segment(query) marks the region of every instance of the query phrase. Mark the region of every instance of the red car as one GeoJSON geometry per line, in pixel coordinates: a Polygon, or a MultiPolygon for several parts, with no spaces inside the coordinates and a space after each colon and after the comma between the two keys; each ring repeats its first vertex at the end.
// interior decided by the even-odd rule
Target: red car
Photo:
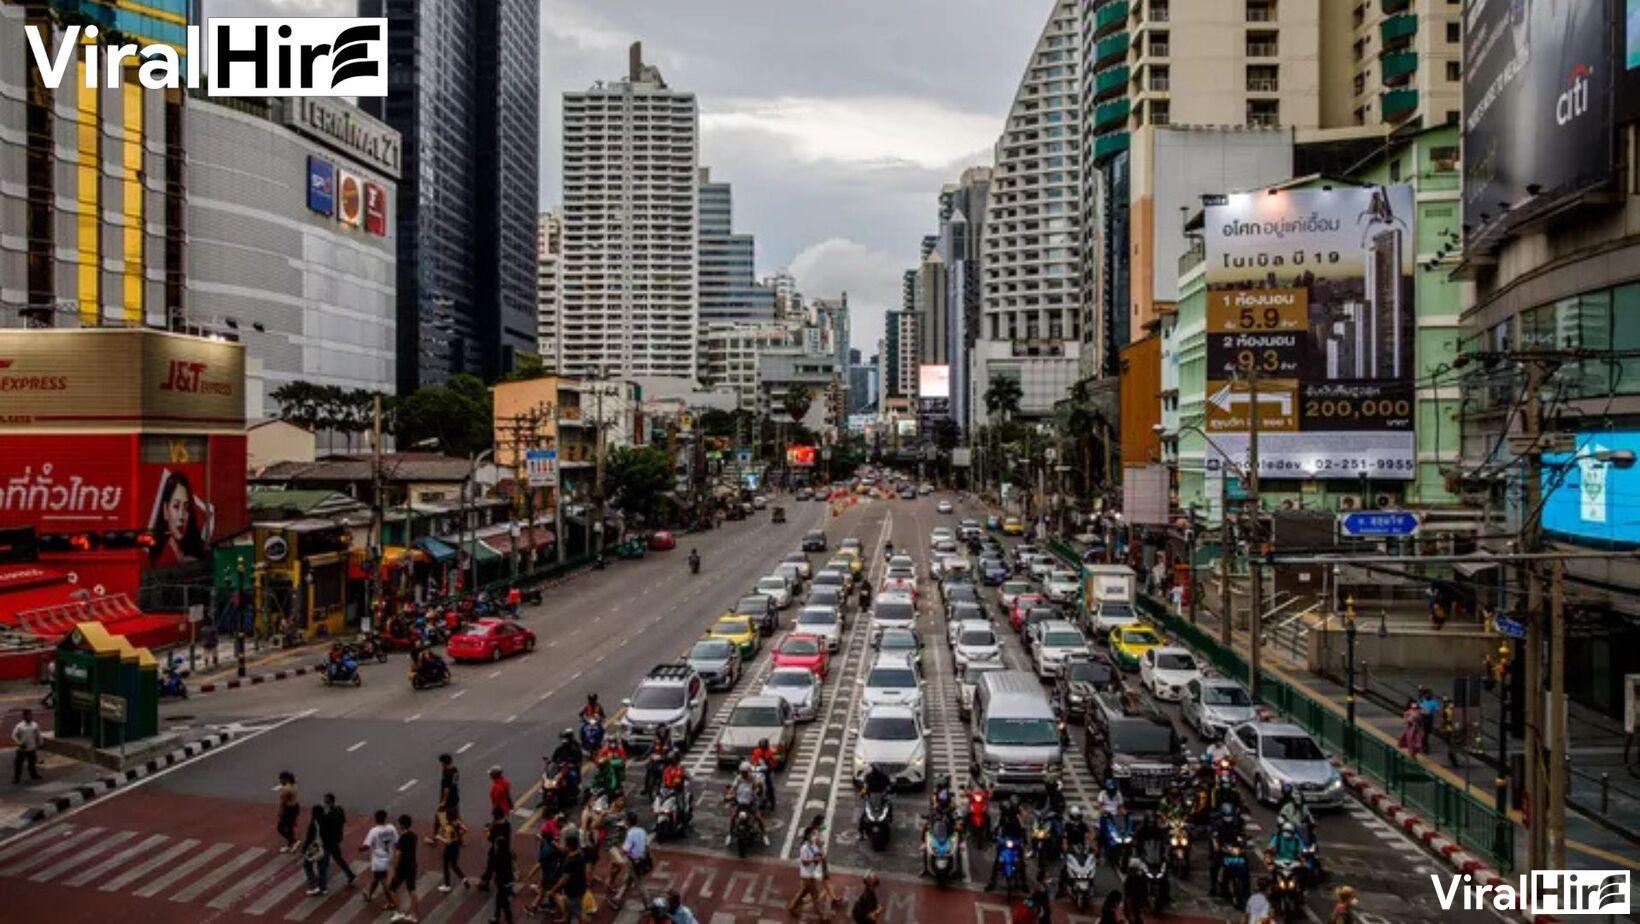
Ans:
{"type": "Polygon", "coordinates": [[[513,621],[493,618],[487,618],[478,620],[450,638],[446,645],[446,654],[451,660],[458,661],[499,660],[504,657],[533,650],[536,644],[536,636],[534,632],[513,621]]]}
{"type": "Polygon", "coordinates": [[[1017,632],[1021,631],[1026,614],[1034,607],[1048,605],[1045,595],[1039,593],[1019,594],[1009,611],[1009,619],[1011,627],[1017,632]]]}
{"type": "Polygon", "coordinates": [[[829,664],[829,659],[825,641],[817,636],[806,634],[793,634],[787,636],[772,652],[773,667],[801,667],[809,670],[822,679],[826,676],[829,664]]]}
{"type": "Polygon", "coordinates": [[[649,542],[649,549],[655,551],[672,550],[676,548],[676,539],[672,532],[665,530],[657,530],[651,536],[649,542]]]}

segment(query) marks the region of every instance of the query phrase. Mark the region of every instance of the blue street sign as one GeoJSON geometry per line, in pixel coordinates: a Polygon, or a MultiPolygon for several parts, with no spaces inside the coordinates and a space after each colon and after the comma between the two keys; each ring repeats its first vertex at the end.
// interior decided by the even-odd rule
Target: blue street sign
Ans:
{"type": "Polygon", "coordinates": [[[1503,635],[1518,639],[1524,639],[1526,632],[1524,624],[1517,620],[1499,614],[1493,617],[1493,629],[1503,635]]]}
{"type": "Polygon", "coordinates": [[[1344,537],[1400,537],[1417,535],[1421,525],[1421,519],[1418,514],[1407,511],[1372,511],[1341,514],[1339,518],[1340,531],[1344,537]]]}

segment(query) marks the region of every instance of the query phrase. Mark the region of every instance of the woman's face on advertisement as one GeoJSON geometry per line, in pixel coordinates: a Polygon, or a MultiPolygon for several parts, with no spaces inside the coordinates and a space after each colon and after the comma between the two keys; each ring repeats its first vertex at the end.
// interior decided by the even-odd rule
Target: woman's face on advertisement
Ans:
{"type": "Polygon", "coordinates": [[[170,539],[179,541],[184,538],[189,521],[191,500],[187,488],[180,484],[174,486],[165,501],[164,512],[167,534],[170,539]]]}

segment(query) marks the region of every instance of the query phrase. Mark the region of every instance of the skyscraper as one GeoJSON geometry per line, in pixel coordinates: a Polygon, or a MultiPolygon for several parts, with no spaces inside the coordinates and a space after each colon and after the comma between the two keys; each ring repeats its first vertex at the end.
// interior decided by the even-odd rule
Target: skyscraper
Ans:
{"type": "Polygon", "coordinates": [[[772,320],[775,313],[775,290],[757,282],[754,275],[755,242],[752,234],[734,234],[732,220],[732,190],[729,182],[712,182],[708,166],[700,169],[699,206],[699,294],[700,320],[703,325],[714,321],[763,322],[772,320]]]}
{"type": "Polygon", "coordinates": [[[554,210],[539,214],[536,289],[538,351],[544,370],[555,374],[562,368],[561,339],[563,220],[561,212],[554,210]]]}
{"type": "Polygon", "coordinates": [[[623,375],[694,377],[699,315],[698,268],[698,111],[694,94],[670,89],[658,69],[643,62],[640,43],[631,45],[627,77],[563,95],[563,189],[565,236],[562,342],[564,369],[572,375],[615,371],[623,375]]]}
{"type": "Polygon", "coordinates": [[[398,377],[401,394],[463,372],[493,377],[514,367],[518,354],[534,351],[536,339],[534,266],[538,175],[538,0],[500,0],[471,4],[421,0],[359,0],[359,15],[389,17],[389,96],[362,100],[365,110],[391,125],[404,139],[404,176],[398,188],[398,377]]]}

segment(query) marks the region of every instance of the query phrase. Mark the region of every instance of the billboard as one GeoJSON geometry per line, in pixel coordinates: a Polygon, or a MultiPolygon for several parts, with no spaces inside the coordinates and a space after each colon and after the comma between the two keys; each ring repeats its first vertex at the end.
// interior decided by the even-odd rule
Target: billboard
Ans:
{"type": "Polygon", "coordinates": [[[1472,0],[1466,4],[1463,63],[1463,223],[1471,229],[1466,245],[1473,246],[1504,233],[1514,225],[1573,195],[1608,180],[1612,161],[1610,91],[1613,84],[1609,6],[1607,0],[1540,2],[1472,0]]]}
{"type": "Polygon", "coordinates": [[[1640,547],[1640,464],[1626,469],[1594,459],[1596,453],[1613,450],[1640,451],[1640,431],[1579,433],[1574,454],[1544,454],[1543,459],[1543,502],[1541,522],[1544,529],[1565,538],[1608,547],[1640,547]]]}
{"type": "Polygon", "coordinates": [[[1625,21],[1625,59],[1626,69],[1631,70],[1640,69],[1640,0],[1626,0],[1625,21]]]}
{"type": "Polygon", "coordinates": [[[336,216],[339,222],[354,227],[359,227],[363,221],[364,209],[364,182],[358,175],[344,171],[337,170],[337,201],[336,216]]]}
{"type": "Polygon", "coordinates": [[[309,154],[307,159],[308,173],[308,196],[307,200],[309,209],[327,216],[333,216],[335,212],[335,166],[330,160],[309,154]]]}
{"type": "Polygon", "coordinates": [[[919,372],[918,398],[923,399],[950,399],[950,367],[946,365],[920,365],[919,372]]]}
{"type": "Polygon", "coordinates": [[[816,462],[816,448],[811,445],[788,445],[786,456],[787,465],[793,467],[813,467],[816,462]]]}
{"type": "Polygon", "coordinates": [[[527,483],[530,488],[537,488],[555,486],[558,478],[558,452],[556,448],[526,450],[525,455],[525,464],[527,476],[527,483]]]}
{"type": "Polygon", "coordinates": [[[1260,476],[1305,479],[1412,479],[1416,472],[1414,428],[1413,190],[1408,186],[1281,190],[1233,195],[1206,210],[1207,285],[1207,413],[1202,427],[1211,440],[1209,450],[1245,467],[1255,404],[1260,432],[1260,476]]]}
{"type": "Polygon", "coordinates": [[[364,184],[365,204],[364,219],[366,231],[377,236],[387,236],[387,195],[385,187],[379,184],[368,182],[364,184]]]}

